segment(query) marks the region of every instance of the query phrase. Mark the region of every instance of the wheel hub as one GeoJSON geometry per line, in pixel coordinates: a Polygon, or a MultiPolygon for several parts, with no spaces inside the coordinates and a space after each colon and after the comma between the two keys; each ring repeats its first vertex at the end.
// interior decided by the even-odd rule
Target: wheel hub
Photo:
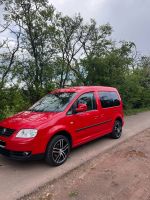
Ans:
{"type": "Polygon", "coordinates": [[[53,148],[53,158],[56,163],[62,163],[66,158],[68,154],[69,148],[69,144],[64,139],[60,139],[62,140],[57,141],[53,148]]]}

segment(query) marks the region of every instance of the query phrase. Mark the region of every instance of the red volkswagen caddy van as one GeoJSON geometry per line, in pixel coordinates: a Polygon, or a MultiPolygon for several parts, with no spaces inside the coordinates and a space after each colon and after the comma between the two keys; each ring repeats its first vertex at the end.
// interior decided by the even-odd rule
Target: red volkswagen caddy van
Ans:
{"type": "Polygon", "coordinates": [[[32,106],[29,110],[19,113],[0,122],[0,153],[13,159],[22,160],[27,160],[33,158],[40,158],[44,157],[47,162],[51,165],[56,166],[63,164],[66,160],[69,154],[71,149],[85,143],[107,134],[109,134],[116,139],[120,138],[122,131],[122,127],[124,123],[122,103],[120,96],[117,89],[111,87],[95,86],[86,86],[82,87],[73,87],[65,89],[58,89],[48,94],[32,106]]]}

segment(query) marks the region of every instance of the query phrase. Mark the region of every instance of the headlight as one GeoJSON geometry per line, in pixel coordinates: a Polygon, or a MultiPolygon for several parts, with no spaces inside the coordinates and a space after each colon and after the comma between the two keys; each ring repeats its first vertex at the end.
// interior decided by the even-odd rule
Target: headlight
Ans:
{"type": "Polygon", "coordinates": [[[35,129],[23,129],[19,131],[16,136],[18,138],[34,138],[37,134],[37,130],[35,129]]]}

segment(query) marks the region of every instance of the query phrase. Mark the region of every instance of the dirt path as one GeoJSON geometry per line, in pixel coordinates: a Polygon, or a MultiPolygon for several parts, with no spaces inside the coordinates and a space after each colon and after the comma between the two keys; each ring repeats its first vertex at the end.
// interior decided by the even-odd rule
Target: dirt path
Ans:
{"type": "Polygon", "coordinates": [[[74,170],[65,176],[44,187],[37,192],[23,199],[24,200],[89,200],[150,200],[150,129],[134,137],[130,140],[129,139],[124,143],[102,154],[92,160],[87,162],[76,170],[74,170]]]}

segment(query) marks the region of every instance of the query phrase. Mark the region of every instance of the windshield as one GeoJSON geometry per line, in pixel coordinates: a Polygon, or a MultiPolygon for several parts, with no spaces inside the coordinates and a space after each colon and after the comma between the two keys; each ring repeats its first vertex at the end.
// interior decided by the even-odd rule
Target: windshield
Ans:
{"type": "Polygon", "coordinates": [[[76,93],[70,92],[64,92],[62,93],[52,93],[47,95],[40,100],[36,103],[30,108],[29,107],[29,111],[42,112],[59,112],[64,111],[66,107],[67,107],[70,102],[74,97],[76,93]]]}

